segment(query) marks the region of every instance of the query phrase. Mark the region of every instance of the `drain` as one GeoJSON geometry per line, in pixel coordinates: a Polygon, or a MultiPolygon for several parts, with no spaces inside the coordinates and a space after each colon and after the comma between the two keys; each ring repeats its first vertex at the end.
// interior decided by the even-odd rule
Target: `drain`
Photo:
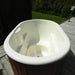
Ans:
{"type": "Polygon", "coordinates": [[[39,57],[41,56],[36,56],[39,57]]]}

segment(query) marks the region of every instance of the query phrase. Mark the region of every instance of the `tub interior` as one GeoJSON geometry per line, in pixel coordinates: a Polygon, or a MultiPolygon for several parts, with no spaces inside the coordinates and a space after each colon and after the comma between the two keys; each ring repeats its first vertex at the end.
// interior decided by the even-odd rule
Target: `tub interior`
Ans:
{"type": "Polygon", "coordinates": [[[36,21],[30,21],[21,23],[13,32],[13,33],[10,38],[9,43],[10,47],[17,52],[23,55],[31,57],[40,57],[49,56],[56,53],[61,52],[62,52],[62,51],[67,44],[67,43],[65,39],[63,34],[60,29],[61,29],[57,24],[51,21],[47,22],[46,21],[42,21],[36,20],[38,21],[34,20],[36,21]]]}

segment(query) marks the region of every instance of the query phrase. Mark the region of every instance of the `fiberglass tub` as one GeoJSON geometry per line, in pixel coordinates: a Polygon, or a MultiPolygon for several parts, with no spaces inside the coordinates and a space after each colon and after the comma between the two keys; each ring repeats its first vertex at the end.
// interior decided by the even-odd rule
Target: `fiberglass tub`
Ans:
{"type": "Polygon", "coordinates": [[[4,43],[4,49],[8,56],[14,60],[24,64],[37,65],[45,64],[54,62],[64,57],[68,52],[70,47],[70,43],[69,39],[62,29],[59,25],[59,24],[56,23],[52,21],[48,20],[37,19],[34,19],[30,20],[24,21],[18,24],[11,32],[7,37],[4,43]]]}

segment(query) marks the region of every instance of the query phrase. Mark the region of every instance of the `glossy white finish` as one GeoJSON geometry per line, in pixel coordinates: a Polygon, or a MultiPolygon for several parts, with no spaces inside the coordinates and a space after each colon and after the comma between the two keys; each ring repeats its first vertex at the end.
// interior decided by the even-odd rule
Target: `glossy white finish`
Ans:
{"type": "MultiPolygon", "coordinates": [[[[37,19],[34,19],[30,20],[24,21],[18,24],[12,31],[8,36],[5,41],[4,44],[4,49],[8,56],[15,60],[16,61],[17,61],[24,64],[38,65],[50,63],[54,62],[60,59],[65,56],[68,52],[70,47],[70,43],[69,39],[64,32],[60,26],[56,23],[52,21],[48,20],[37,19]],[[38,43],[37,44],[37,45],[41,45],[47,47],[47,52],[45,49],[42,53],[42,56],[40,57],[33,57],[27,56],[20,54],[16,51],[18,47],[19,46],[23,45],[23,36],[26,32],[30,31],[34,32],[38,29],[40,39],[38,43]]],[[[38,39],[37,37],[39,36],[36,37],[37,39],[33,38],[38,41],[38,39]]],[[[32,33],[29,34],[32,36],[31,34],[34,34],[32,33]]]]}

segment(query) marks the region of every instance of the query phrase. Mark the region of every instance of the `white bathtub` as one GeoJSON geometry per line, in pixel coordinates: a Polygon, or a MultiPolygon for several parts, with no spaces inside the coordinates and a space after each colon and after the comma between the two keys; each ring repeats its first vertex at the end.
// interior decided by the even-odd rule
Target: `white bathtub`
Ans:
{"type": "Polygon", "coordinates": [[[24,21],[18,24],[11,32],[7,37],[4,43],[4,49],[8,56],[14,60],[24,64],[31,64],[31,65],[41,65],[41,64],[47,64],[47,63],[51,63],[56,61],[64,57],[68,52],[70,48],[70,42],[69,39],[60,26],[59,26],[60,25],[54,22],[49,20],[42,20],[42,19],[32,19],[32,20],[27,20],[27,21],[24,21]],[[41,45],[47,48],[44,48],[45,50],[42,50],[41,53],[42,53],[41,55],[39,53],[40,57],[38,57],[38,54],[35,54],[36,52],[35,52],[35,46],[33,51],[30,51],[33,55],[30,56],[26,55],[26,50],[25,53],[22,54],[22,53],[21,54],[19,53],[21,48],[22,48],[22,46],[26,44],[26,47],[29,47],[32,46],[36,44],[36,45],[41,45]],[[28,36],[28,37],[31,37],[28,39],[33,38],[33,39],[26,41],[24,40],[28,36]],[[27,42],[30,42],[28,44],[26,44],[27,42]],[[24,43],[25,41],[26,43],[24,43]],[[29,34],[29,35],[28,35],[29,34]],[[46,50],[47,49],[47,50],[46,50]],[[34,52],[33,52],[34,51],[34,52]],[[34,54],[33,53],[34,53],[34,54]],[[25,54],[25,55],[24,54],[25,54]],[[33,56],[34,55],[34,56],[33,56]]]}

